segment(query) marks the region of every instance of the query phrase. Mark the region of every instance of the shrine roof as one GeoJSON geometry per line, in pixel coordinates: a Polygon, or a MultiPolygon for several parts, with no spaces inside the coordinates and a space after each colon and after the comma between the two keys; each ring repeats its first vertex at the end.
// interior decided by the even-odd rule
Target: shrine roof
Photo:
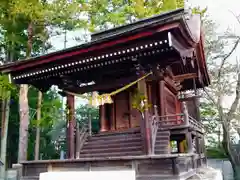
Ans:
{"type": "MultiPolygon", "coordinates": [[[[16,84],[30,84],[45,92],[53,85],[57,85],[62,89],[73,92],[85,92],[94,87],[97,90],[107,88],[111,85],[111,88],[124,85],[136,79],[136,66],[143,66],[147,72],[154,66],[160,66],[164,68],[171,66],[175,75],[190,73],[195,73],[202,78],[203,83],[197,80],[197,87],[200,88],[209,84],[209,79],[204,55],[200,16],[187,13],[182,8],[129,24],[104,31],[92,34],[91,41],[84,44],[40,56],[0,66],[1,73],[11,73],[13,80],[16,84]],[[83,87],[82,84],[90,84],[94,81],[94,85],[88,85],[83,87]],[[109,84],[109,82],[115,82],[115,85],[109,84]]],[[[187,80],[183,82],[184,90],[192,88],[191,80],[187,80]]]]}
{"type": "Polygon", "coordinates": [[[40,64],[44,63],[49,59],[51,62],[55,60],[60,59],[65,57],[64,54],[87,48],[97,44],[99,44],[109,40],[136,33],[137,32],[142,30],[143,29],[147,29],[153,26],[164,24],[168,23],[169,22],[178,20],[183,19],[185,12],[183,8],[182,8],[175,10],[164,13],[148,18],[143,19],[130,24],[123,25],[118,27],[112,28],[108,30],[103,31],[94,33],[91,36],[91,41],[80,45],[68,48],[54,52],[46,54],[40,56],[32,57],[31,58],[18,61],[5,64],[5,65],[0,66],[0,71],[3,72],[10,72],[15,71],[17,67],[24,65],[28,65],[32,66],[37,60],[39,65],[40,64]]]}

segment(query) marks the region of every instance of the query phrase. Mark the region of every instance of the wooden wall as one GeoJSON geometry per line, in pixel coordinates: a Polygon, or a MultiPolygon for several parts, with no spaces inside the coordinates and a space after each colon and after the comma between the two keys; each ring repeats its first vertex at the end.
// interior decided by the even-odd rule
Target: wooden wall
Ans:
{"type": "Polygon", "coordinates": [[[105,120],[108,127],[107,129],[112,131],[117,130],[122,130],[130,128],[139,127],[140,125],[140,121],[141,117],[139,112],[135,109],[132,108],[132,89],[129,89],[129,90],[121,92],[114,96],[113,99],[114,103],[112,104],[106,104],[104,105],[105,111],[105,120]]]}
{"type": "MultiPolygon", "coordinates": [[[[181,114],[181,105],[179,99],[178,101],[177,93],[178,93],[173,84],[169,84],[168,82],[164,81],[161,84],[163,90],[162,94],[160,98],[162,98],[161,103],[162,101],[162,107],[161,116],[170,115],[181,114]]],[[[180,116],[174,116],[176,117],[171,116],[173,117],[167,119],[172,120],[179,120],[180,118],[180,116]]]]}
{"type": "MultiPolygon", "coordinates": [[[[135,86],[125,91],[121,92],[114,96],[114,104],[110,106],[113,108],[107,107],[110,105],[105,105],[106,113],[106,120],[110,130],[121,130],[130,128],[139,127],[140,123],[141,115],[137,110],[132,108],[132,97],[134,90],[135,86]]],[[[177,97],[177,90],[173,86],[164,80],[159,82],[154,81],[148,82],[146,87],[147,91],[148,103],[152,106],[149,110],[150,114],[154,115],[154,105],[157,105],[158,109],[158,113],[160,116],[180,114],[181,112],[181,107],[177,97]]],[[[175,116],[174,117],[177,121],[180,117],[175,116]]]]}
{"type": "Polygon", "coordinates": [[[117,130],[126,129],[130,127],[130,111],[129,96],[130,96],[128,91],[123,91],[115,96],[116,109],[115,110],[116,128],[117,130]]]}

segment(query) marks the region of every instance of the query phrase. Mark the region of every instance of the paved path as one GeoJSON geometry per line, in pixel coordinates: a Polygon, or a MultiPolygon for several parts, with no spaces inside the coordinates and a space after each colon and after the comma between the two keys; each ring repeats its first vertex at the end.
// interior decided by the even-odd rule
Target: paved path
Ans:
{"type": "Polygon", "coordinates": [[[208,162],[208,166],[213,167],[213,168],[221,170],[223,174],[224,180],[233,180],[233,174],[231,165],[229,161],[228,160],[214,159],[208,159],[207,164],[208,162]]]}

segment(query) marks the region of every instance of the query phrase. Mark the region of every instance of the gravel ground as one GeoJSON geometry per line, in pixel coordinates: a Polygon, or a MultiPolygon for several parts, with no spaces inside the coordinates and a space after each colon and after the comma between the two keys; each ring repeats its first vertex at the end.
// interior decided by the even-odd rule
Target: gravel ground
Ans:
{"type": "Polygon", "coordinates": [[[222,174],[220,170],[217,170],[213,168],[209,167],[205,166],[207,167],[202,167],[198,169],[197,170],[197,174],[194,176],[188,179],[189,180],[222,180],[222,174]]]}

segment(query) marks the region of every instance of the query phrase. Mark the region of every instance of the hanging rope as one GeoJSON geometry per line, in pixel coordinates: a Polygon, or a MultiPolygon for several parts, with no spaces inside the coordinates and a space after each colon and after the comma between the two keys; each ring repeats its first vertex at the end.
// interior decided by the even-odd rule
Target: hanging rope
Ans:
{"type": "MultiPolygon", "coordinates": [[[[146,78],[153,73],[151,72],[145,75],[133,82],[132,82],[129,84],[125,86],[110,93],[107,93],[100,95],[96,92],[93,92],[93,94],[91,98],[89,98],[89,104],[95,107],[97,107],[104,104],[109,104],[113,103],[111,96],[113,96],[123,91],[124,91],[137,83],[142,80],[146,78]]],[[[76,96],[81,97],[81,95],[66,91],[65,92],[67,93],[71,95],[72,95],[76,96]]]]}

